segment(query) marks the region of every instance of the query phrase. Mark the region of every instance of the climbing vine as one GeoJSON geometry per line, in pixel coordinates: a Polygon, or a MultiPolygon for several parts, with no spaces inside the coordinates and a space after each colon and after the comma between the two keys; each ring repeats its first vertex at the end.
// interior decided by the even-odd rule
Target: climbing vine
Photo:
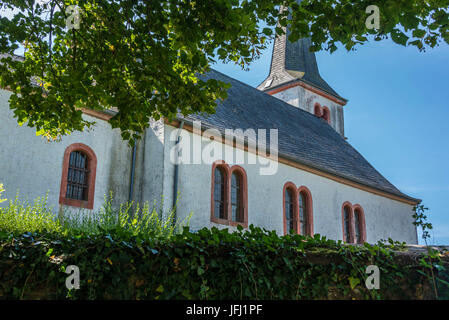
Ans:
{"type": "Polygon", "coordinates": [[[204,300],[241,299],[411,299],[431,297],[425,266],[410,259],[398,259],[397,252],[405,250],[404,244],[392,241],[382,242],[375,245],[365,244],[361,246],[349,245],[320,236],[306,237],[295,235],[279,236],[273,232],[251,226],[248,230],[240,229],[234,233],[214,228],[190,232],[187,228],[170,238],[139,239],[131,236],[107,232],[94,235],[72,235],[64,237],[49,233],[45,234],[34,233],[14,234],[0,229],[0,298],[5,299],[200,299],[204,300]],[[365,284],[367,276],[365,268],[371,264],[380,268],[380,290],[368,290],[365,284]],[[80,290],[68,290],[64,284],[68,275],[64,272],[69,265],[76,265],[80,271],[80,290]]]}

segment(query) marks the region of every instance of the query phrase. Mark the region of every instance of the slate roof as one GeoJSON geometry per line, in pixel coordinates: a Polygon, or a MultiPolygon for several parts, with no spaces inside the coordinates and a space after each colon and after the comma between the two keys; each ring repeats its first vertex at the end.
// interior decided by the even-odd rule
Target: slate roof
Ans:
{"type": "Polygon", "coordinates": [[[340,177],[410,200],[417,200],[402,193],[385,178],[359,153],[339,134],[329,125],[324,121],[305,111],[295,107],[265,93],[217,71],[212,70],[204,77],[213,78],[233,85],[228,91],[228,98],[223,102],[219,102],[215,114],[192,114],[185,117],[179,115],[178,119],[188,121],[186,122],[201,121],[203,128],[217,128],[223,135],[226,129],[254,129],[257,134],[257,129],[266,129],[268,134],[270,129],[278,129],[278,150],[279,156],[340,177]]]}

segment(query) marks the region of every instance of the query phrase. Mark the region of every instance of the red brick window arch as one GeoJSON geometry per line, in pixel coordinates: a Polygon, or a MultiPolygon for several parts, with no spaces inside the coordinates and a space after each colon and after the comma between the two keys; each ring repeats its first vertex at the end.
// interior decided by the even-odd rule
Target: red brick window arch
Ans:
{"type": "Polygon", "coordinates": [[[85,144],[77,143],[67,147],[64,154],[59,201],[60,204],[88,209],[93,209],[94,203],[95,187],[97,160],[96,156],[93,150],[85,144]]]}
{"type": "Polygon", "coordinates": [[[246,228],[248,227],[248,217],[247,176],[245,170],[238,165],[231,167],[223,161],[216,161],[212,167],[212,184],[211,207],[211,221],[215,223],[231,226],[235,226],[240,225],[246,228]]]}
{"type": "Polygon", "coordinates": [[[287,182],[284,186],[283,194],[284,230],[284,234],[288,234],[292,231],[297,234],[313,236],[313,209],[312,196],[310,190],[304,186],[297,188],[295,184],[291,182],[287,182]]]}
{"type": "Polygon", "coordinates": [[[344,202],[342,209],[342,214],[343,236],[343,241],[349,243],[353,243],[362,244],[366,242],[366,228],[364,210],[359,204],[353,205],[349,202],[344,202]]]}

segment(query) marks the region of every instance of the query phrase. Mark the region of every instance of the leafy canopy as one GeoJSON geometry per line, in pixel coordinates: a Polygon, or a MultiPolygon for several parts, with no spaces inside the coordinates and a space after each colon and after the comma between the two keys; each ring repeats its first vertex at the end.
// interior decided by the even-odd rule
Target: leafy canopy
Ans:
{"type": "Polygon", "coordinates": [[[11,12],[0,17],[0,86],[11,90],[10,107],[20,123],[36,128],[38,134],[53,139],[93,125],[81,115],[84,108],[100,111],[113,110],[117,112],[110,122],[113,128],[120,128],[123,138],[134,142],[148,125],[150,119],[173,118],[179,112],[185,115],[196,112],[214,112],[217,100],[226,98],[227,84],[211,79],[201,78],[216,61],[233,62],[245,69],[256,59],[276,34],[282,33],[285,26],[291,24],[291,40],[311,35],[314,50],[336,50],[338,42],[349,50],[368,41],[370,34],[377,41],[389,37],[403,45],[414,45],[421,50],[438,45],[443,39],[449,44],[449,0],[305,0],[298,4],[296,0],[200,0],[196,1],[176,0],[119,0],[3,0],[0,7],[11,12]],[[376,4],[380,9],[380,30],[368,30],[365,23],[367,17],[366,8],[376,4]],[[69,5],[78,5],[81,10],[79,29],[67,27],[67,21],[73,24],[73,11],[67,10],[69,5]],[[24,48],[24,58],[18,59],[10,56],[20,47],[24,48]],[[287,10],[279,11],[280,5],[291,8],[292,15],[288,19],[287,10]]]}

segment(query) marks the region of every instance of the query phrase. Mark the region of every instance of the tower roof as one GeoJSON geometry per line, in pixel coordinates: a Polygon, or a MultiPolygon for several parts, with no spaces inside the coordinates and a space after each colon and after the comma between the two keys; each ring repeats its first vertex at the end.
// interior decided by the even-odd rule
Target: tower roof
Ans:
{"type": "MultiPolygon", "coordinates": [[[[285,34],[276,37],[273,49],[272,58],[269,76],[258,86],[258,89],[264,91],[270,90],[291,82],[298,81],[302,81],[339,99],[347,101],[343,98],[321,77],[317,64],[315,52],[311,52],[310,48],[312,44],[310,38],[303,38],[291,43],[288,39],[291,33],[290,27],[286,27],[285,34]]],[[[299,4],[303,0],[297,0],[299,4]]]]}

